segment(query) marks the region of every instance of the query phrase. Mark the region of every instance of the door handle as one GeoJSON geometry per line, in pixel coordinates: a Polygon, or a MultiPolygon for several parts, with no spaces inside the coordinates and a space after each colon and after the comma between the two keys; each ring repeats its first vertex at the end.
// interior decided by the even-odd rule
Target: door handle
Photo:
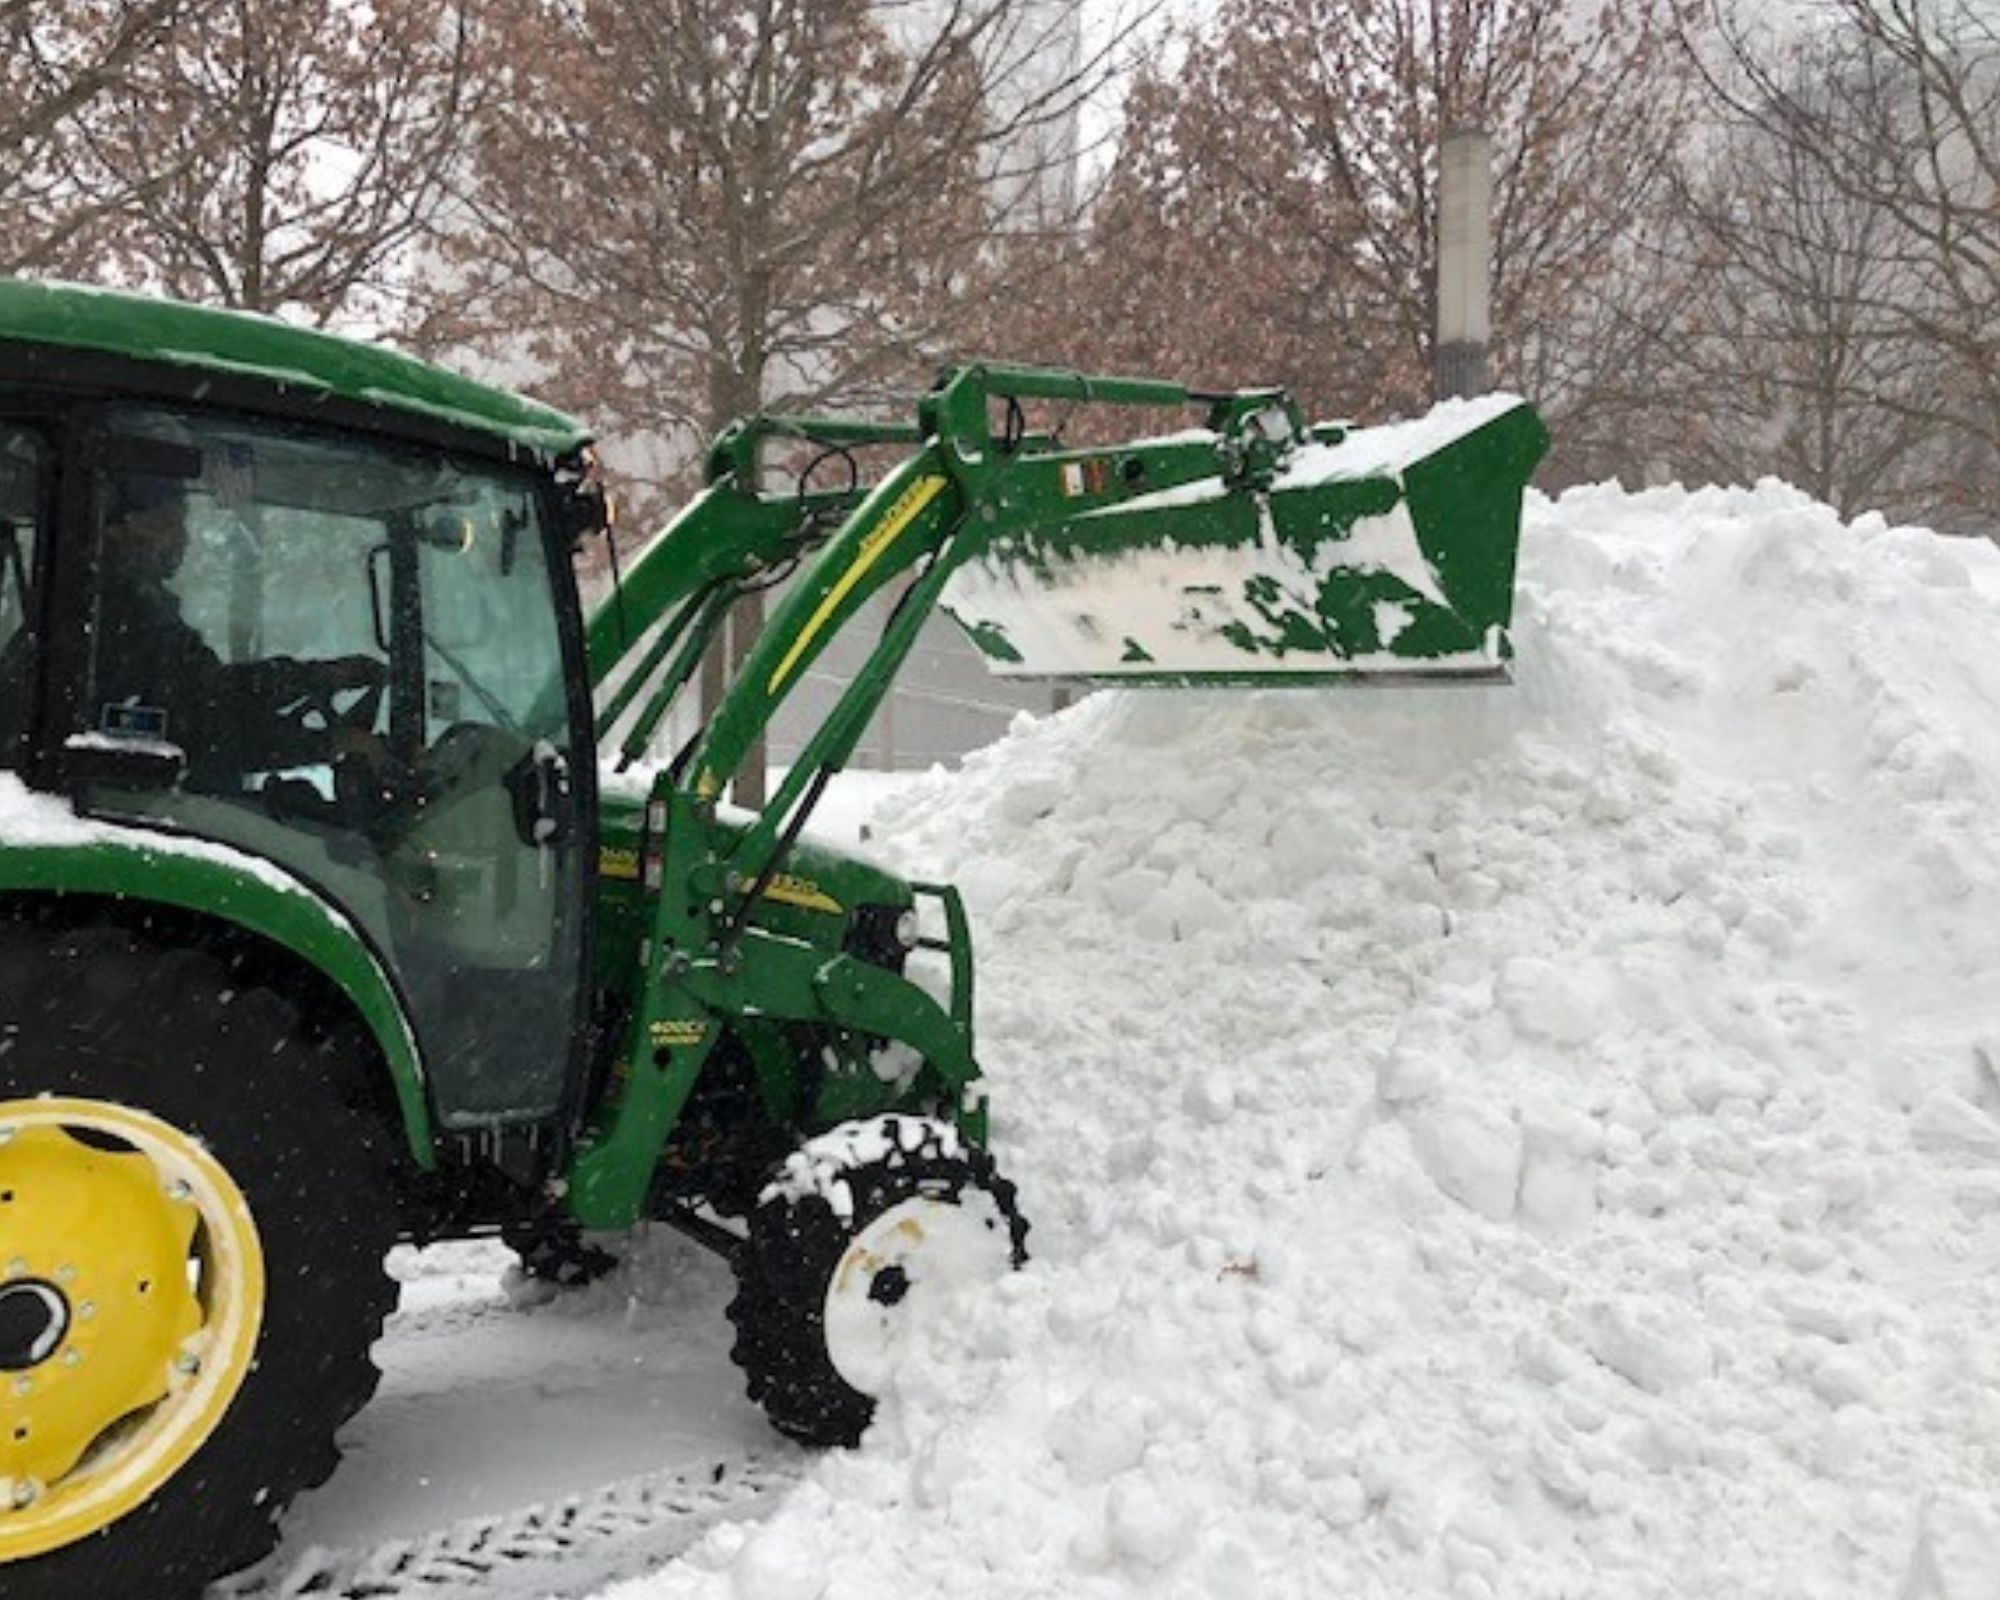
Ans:
{"type": "Polygon", "coordinates": [[[534,848],[550,848],[569,843],[575,834],[576,808],[571,769],[566,755],[546,741],[538,741],[533,750],[510,770],[505,780],[512,798],[517,831],[523,843],[534,848]]]}

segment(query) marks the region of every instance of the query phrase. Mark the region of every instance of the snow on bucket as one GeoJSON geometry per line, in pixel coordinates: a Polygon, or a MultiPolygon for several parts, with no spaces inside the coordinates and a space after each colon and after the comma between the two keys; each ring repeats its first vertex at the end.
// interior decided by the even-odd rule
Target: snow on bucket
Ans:
{"type": "Polygon", "coordinates": [[[1148,493],[1140,480],[1128,497],[996,537],[989,551],[954,574],[942,601],[999,675],[1174,684],[1432,677],[1490,679],[1506,672],[1522,491],[1547,445],[1547,431],[1529,404],[1513,396],[1444,403],[1422,419],[1363,429],[1321,428],[1287,455],[1265,491],[1216,474],[1148,493]]]}

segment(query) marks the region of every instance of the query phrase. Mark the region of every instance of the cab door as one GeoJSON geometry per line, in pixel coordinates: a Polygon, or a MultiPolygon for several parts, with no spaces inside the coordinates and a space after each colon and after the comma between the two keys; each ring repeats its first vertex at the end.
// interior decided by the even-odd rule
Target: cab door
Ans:
{"type": "Polygon", "coordinates": [[[578,1065],[585,996],[589,728],[563,588],[569,581],[541,476],[524,470],[361,438],[180,409],[125,407],[107,417],[92,477],[95,621],[79,731],[93,756],[167,752],[142,782],[137,761],[87,792],[92,807],[220,841],[279,863],[339,907],[375,947],[406,1000],[440,1124],[464,1130],[547,1119],[559,1112],[578,1065]]]}
{"type": "Polygon", "coordinates": [[[400,949],[419,1013],[429,1015],[440,1081],[452,1085],[453,1116],[504,1119],[553,1111],[551,1063],[569,1064],[580,1020],[585,861],[580,736],[554,593],[566,574],[553,558],[537,499],[522,486],[484,477],[456,483],[452,495],[391,524],[370,565],[378,604],[386,614],[391,676],[383,729],[393,771],[408,773],[375,830],[405,924],[400,949]]]}

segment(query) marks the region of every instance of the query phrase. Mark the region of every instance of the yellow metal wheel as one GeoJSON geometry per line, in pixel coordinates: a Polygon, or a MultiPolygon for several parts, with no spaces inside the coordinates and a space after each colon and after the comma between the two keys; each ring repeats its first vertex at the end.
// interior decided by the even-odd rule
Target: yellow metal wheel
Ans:
{"type": "Polygon", "coordinates": [[[216,1577],[251,1566],[274,1546],[283,1508],[337,1468],[339,1427],[369,1399],[379,1375],[370,1354],[396,1293],[383,1265],[398,1225],[394,1153],[365,1089],[375,1063],[357,1026],[332,1014],[316,1029],[256,970],[156,931],[99,920],[74,923],[0,916],[0,1398],[0,1598],[21,1600],[196,1600],[216,1577]]]}
{"type": "Polygon", "coordinates": [[[251,1370],[265,1308],[265,1259],[252,1211],[228,1170],[195,1139],[150,1113],[102,1100],[49,1098],[0,1102],[0,1564],[43,1555],[104,1529],[154,1496],[214,1433],[251,1370]]]}

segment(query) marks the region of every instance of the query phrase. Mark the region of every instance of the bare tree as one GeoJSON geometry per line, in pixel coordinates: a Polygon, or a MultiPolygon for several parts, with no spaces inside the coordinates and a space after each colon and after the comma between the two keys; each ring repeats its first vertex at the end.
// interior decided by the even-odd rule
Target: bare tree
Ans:
{"type": "Polygon", "coordinates": [[[201,27],[175,29],[139,57],[96,105],[85,132],[89,166],[110,193],[125,195],[122,264],[127,276],[179,296],[258,311],[286,310],[322,324],[336,317],[379,319],[387,315],[395,271],[441,199],[471,110],[473,24],[469,1],[379,0],[364,8],[338,0],[213,0],[201,27]],[[125,181],[136,172],[154,175],[136,188],[125,181]]]}
{"type": "Polygon", "coordinates": [[[1092,308],[1079,347],[1108,325],[1119,329],[1120,357],[1209,376],[1289,381],[1317,408],[1360,410],[1423,404],[1434,362],[1436,154],[1441,134],[1459,124],[1483,124],[1495,137],[1495,373],[1569,414],[1588,406],[1601,363],[1569,343],[1583,307],[1615,278],[1621,246],[1655,205],[1690,102],[1664,2],[1576,7],[1571,0],[1386,0],[1364,7],[1329,0],[1226,0],[1202,35],[1133,94],[1121,157],[1071,298],[1092,308]]]}
{"type": "MultiPolygon", "coordinates": [[[[1887,413],[1921,442],[1928,484],[1886,483],[1891,495],[1912,486],[1921,508],[1944,520],[1954,512],[1983,514],[1988,525],[2000,481],[2000,350],[1991,333],[2000,317],[2000,20],[1975,0],[1824,0],[1809,16],[1814,71],[1798,73],[1796,47],[1718,4],[1710,19],[1723,48],[1707,56],[1709,86],[1750,140],[1784,154],[1786,187],[1795,192],[1806,182],[1866,234],[1862,254],[1839,289],[1857,348],[1838,380],[1850,412],[1887,413]]],[[[1794,238],[1795,254],[1828,254],[1824,240],[1794,238]]]]}
{"type": "MultiPolygon", "coordinates": [[[[460,212],[443,240],[451,290],[424,331],[429,342],[474,343],[535,373],[542,392],[592,418],[608,437],[656,441],[659,477],[671,477],[728,418],[762,409],[801,409],[910,390],[962,330],[967,307],[1009,291],[996,234],[1065,206],[1077,108],[1110,74],[1122,34],[1085,49],[1074,6],[1027,0],[504,0],[493,13],[507,82],[483,113],[460,212]]],[[[761,624],[753,599],[732,620],[729,656],[739,660],[761,624]]],[[[754,805],[762,796],[755,759],[736,797],[754,805]]]]}
{"type": "MultiPolygon", "coordinates": [[[[1922,413],[1934,388],[1934,374],[1921,349],[1901,335],[1884,309],[1921,293],[1921,282],[1901,258],[1892,217],[1835,182],[1814,150],[1733,119],[1722,124],[1708,148],[1677,178],[1674,244],[1685,283],[1700,290],[1684,296],[1649,367],[1656,397],[1677,415],[1673,456],[1699,476],[1739,481],[1774,472],[1850,514],[1892,498],[1908,506],[1935,500],[1922,413]]],[[[1795,48],[1790,76],[1801,102],[1830,99],[1838,81],[1822,51],[1809,42],[1795,48]]]]}
{"type": "Polygon", "coordinates": [[[83,271],[94,266],[104,224],[159,168],[153,160],[115,186],[82,178],[77,169],[80,123],[147,53],[160,47],[199,8],[194,0],[0,0],[0,205],[0,271],[83,271]]]}
{"type": "Polygon", "coordinates": [[[684,461],[728,418],[761,407],[801,407],[906,386],[953,337],[965,305],[994,287],[990,241],[1019,217],[1046,218],[1074,152],[1060,135],[1111,69],[1115,43],[1078,54],[1074,7],[1023,0],[506,0],[500,13],[509,88],[485,112],[461,215],[445,245],[457,269],[430,338],[477,341],[540,370],[549,395],[592,416],[611,434],[666,436],[684,461]]]}

